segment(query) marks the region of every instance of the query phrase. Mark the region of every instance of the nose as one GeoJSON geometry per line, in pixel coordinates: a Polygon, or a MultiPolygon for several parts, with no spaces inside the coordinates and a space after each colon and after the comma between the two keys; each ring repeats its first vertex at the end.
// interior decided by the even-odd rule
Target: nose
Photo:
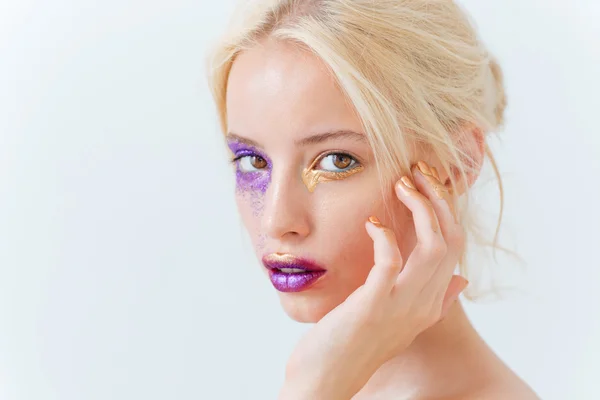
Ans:
{"type": "Polygon", "coordinates": [[[274,170],[269,188],[266,194],[265,205],[263,217],[263,225],[266,235],[274,239],[297,240],[308,236],[310,232],[309,203],[308,195],[311,195],[301,181],[300,174],[295,180],[292,174],[288,173],[277,176],[274,170]]]}

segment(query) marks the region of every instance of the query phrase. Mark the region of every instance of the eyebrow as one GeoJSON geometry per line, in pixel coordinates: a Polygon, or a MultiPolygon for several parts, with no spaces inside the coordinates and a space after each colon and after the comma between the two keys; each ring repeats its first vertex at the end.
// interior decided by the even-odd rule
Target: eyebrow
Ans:
{"type": "MultiPolygon", "coordinates": [[[[361,142],[368,142],[365,135],[354,131],[341,129],[343,130],[337,130],[320,133],[309,136],[300,140],[295,141],[295,145],[303,146],[312,145],[325,142],[332,139],[349,138],[361,142]]],[[[232,140],[252,146],[262,148],[262,147],[258,142],[231,132],[229,132],[226,136],[228,140],[232,140]]]]}

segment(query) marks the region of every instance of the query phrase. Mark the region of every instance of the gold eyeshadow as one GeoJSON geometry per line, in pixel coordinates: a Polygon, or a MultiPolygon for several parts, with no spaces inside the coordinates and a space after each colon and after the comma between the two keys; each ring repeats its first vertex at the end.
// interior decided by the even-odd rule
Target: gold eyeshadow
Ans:
{"type": "Polygon", "coordinates": [[[361,172],[365,167],[361,164],[360,164],[348,170],[337,172],[327,171],[315,169],[322,159],[333,154],[347,154],[358,162],[354,156],[342,151],[328,151],[317,156],[308,168],[305,168],[302,174],[302,179],[311,194],[315,189],[318,183],[341,180],[345,179],[357,173],[361,172]]]}

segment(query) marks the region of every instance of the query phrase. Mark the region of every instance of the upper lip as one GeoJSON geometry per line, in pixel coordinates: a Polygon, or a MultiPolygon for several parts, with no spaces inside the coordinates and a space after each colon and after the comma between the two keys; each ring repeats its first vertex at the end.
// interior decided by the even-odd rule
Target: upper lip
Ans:
{"type": "Polygon", "coordinates": [[[265,267],[271,270],[279,270],[285,268],[293,268],[300,269],[312,272],[325,271],[325,269],[319,266],[316,262],[289,254],[283,253],[271,253],[263,257],[262,261],[265,267]]]}

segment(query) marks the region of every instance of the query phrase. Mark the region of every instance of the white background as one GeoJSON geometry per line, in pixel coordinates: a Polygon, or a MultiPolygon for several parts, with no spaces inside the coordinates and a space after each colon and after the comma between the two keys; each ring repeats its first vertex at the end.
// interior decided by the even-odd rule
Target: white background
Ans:
{"type": "MultiPolygon", "coordinates": [[[[260,272],[233,205],[233,187],[204,75],[204,58],[208,43],[221,32],[233,4],[224,1],[42,0],[0,1],[0,400],[165,399],[275,399],[286,358],[306,326],[291,322],[280,309],[275,291],[260,272]]],[[[526,260],[526,273],[510,275],[522,291],[501,302],[468,306],[469,315],[485,339],[544,399],[600,399],[600,257],[600,134],[598,127],[600,80],[600,1],[515,0],[463,2],[474,17],[486,42],[504,66],[510,101],[505,132],[494,146],[505,180],[507,200],[503,239],[526,260]]],[[[513,259],[500,257],[496,270],[515,270],[513,259]]],[[[488,184],[480,199],[494,199],[494,184],[488,184]]]]}

